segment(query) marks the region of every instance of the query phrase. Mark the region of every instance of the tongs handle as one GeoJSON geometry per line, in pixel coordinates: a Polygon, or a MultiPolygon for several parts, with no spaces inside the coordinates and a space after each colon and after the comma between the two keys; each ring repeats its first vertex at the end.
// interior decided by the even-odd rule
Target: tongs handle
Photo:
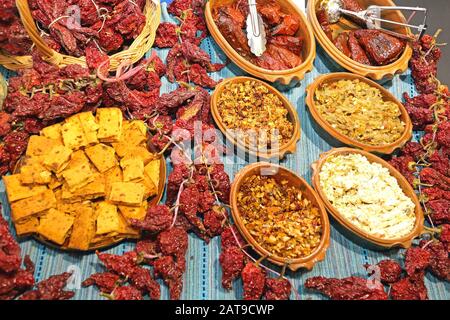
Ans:
{"type": "Polygon", "coordinates": [[[259,37],[260,35],[260,29],[257,10],[256,4],[256,0],[248,0],[249,10],[249,14],[251,18],[252,30],[253,34],[255,37],[259,37]]]}

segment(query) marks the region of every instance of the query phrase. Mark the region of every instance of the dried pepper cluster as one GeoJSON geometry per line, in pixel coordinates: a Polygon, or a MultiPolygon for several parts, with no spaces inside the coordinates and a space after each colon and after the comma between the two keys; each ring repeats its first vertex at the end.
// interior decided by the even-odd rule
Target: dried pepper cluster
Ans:
{"type": "Polygon", "coordinates": [[[53,40],[50,47],[59,52],[78,57],[85,55],[85,49],[95,47],[107,53],[112,53],[121,50],[140,34],[146,22],[143,12],[146,1],[142,0],[133,1],[121,0],[28,0],[32,15],[37,23],[42,35],[53,40]]]}
{"type": "Polygon", "coordinates": [[[2,0],[0,3],[0,50],[10,55],[17,55],[21,56],[30,54],[32,45],[33,44],[22,24],[15,4],[15,0],[2,0]]]}
{"type": "Polygon", "coordinates": [[[90,73],[89,69],[76,64],[61,68],[45,63],[37,53],[33,53],[33,68],[20,71],[18,76],[9,79],[8,94],[4,102],[3,109],[0,113],[0,137],[3,141],[0,145],[0,176],[9,171],[13,171],[15,164],[25,150],[28,142],[29,135],[36,134],[44,127],[78,112],[93,110],[100,105],[103,92],[102,81],[90,73]]]}
{"type": "Polygon", "coordinates": [[[438,277],[445,280],[449,280],[450,265],[448,263],[448,252],[441,241],[436,240],[430,242],[422,241],[419,246],[409,248],[405,253],[404,270],[398,262],[390,259],[383,260],[377,263],[376,266],[365,265],[371,275],[376,274],[375,268],[378,268],[380,279],[366,279],[354,276],[342,279],[319,277],[313,277],[308,279],[305,283],[306,288],[316,290],[329,297],[334,300],[387,300],[389,297],[394,300],[424,300],[428,299],[428,295],[424,280],[426,269],[438,277]],[[383,284],[390,287],[389,293],[386,293],[383,284]]]}
{"type": "Polygon", "coordinates": [[[218,82],[208,76],[208,72],[216,72],[221,70],[226,65],[218,63],[211,63],[211,57],[203,50],[199,46],[201,42],[207,35],[207,30],[203,11],[205,2],[204,0],[174,0],[168,7],[168,12],[174,16],[180,23],[179,25],[174,23],[166,22],[161,23],[157,30],[155,44],[158,48],[171,48],[167,57],[167,77],[170,82],[180,81],[189,82],[208,88],[214,88],[218,82]]]}
{"type": "Polygon", "coordinates": [[[21,248],[9,230],[8,224],[0,214],[0,300],[12,300],[18,298],[22,300],[65,300],[74,297],[74,291],[65,291],[64,289],[71,275],[70,273],[65,273],[53,276],[36,284],[34,277],[35,266],[28,255],[23,259],[24,268],[22,268],[21,248]]]}
{"type": "Polygon", "coordinates": [[[289,281],[283,277],[284,269],[281,275],[277,278],[268,278],[265,270],[260,266],[260,262],[266,257],[263,257],[259,260],[254,262],[244,253],[243,248],[244,241],[240,236],[238,232],[234,226],[229,226],[223,230],[221,237],[221,252],[219,260],[222,270],[222,287],[228,290],[232,289],[232,285],[233,281],[241,277],[243,285],[243,296],[244,300],[257,300],[263,298],[267,300],[288,300],[291,294],[291,285],[289,281]]]}

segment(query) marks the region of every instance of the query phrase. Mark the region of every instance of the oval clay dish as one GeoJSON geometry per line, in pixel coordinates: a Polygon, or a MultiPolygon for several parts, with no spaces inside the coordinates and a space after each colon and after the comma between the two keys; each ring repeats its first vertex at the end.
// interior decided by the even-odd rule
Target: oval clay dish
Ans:
{"type": "Polygon", "coordinates": [[[226,138],[239,148],[242,152],[247,152],[255,156],[266,159],[277,157],[281,159],[285,156],[286,153],[294,153],[296,149],[296,144],[300,137],[300,122],[296,110],[285,96],[277,90],[263,81],[253,78],[240,76],[242,77],[235,77],[226,79],[217,85],[211,97],[211,112],[214,120],[217,125],[226,138]],[[269,91],[271,93],[279,97],[285,107],[288,111],[288,119],[293,125],[294,130],[292,137],[277,150],[270,149],[266,152],[245,144],[242,142],[234,138],[222,121],[222,118],[218,109],[218,100],[226,85],[230,83],[240,83],[247,81],[254,81],[266,87],[269,91]]]}
{"type": "Polygon", "coordinates": [[[346,229],[369,242],[374,244],[379,247],[386,248],[396,247],[409,248],[414,238],[420,235],[423,231],[424,215],[419,201],[414,191],[408,182],[397,170],[384,160],[366,151],[349,148],[334,148],[327,152],[321,154],[318,160],[311,165],[313,172],[312,183],[319,196],[330,214],[346,229]],[[400,187],[406,195],[412,200],[415,205],[415,209],[416,221],[413,230],[406,236],[396,239],[385,239],[371,235],[356,227],[340,214],[333,206],[327,198],[320,186],[320,179],[319,174],[323,165],[328,157],[333,156],[350,154],[355,153],[365,156],[371,163],[376,162],[387,168],[392,176],[396,178],[400,187]]]}
{"type": "Polygon", "coordinates": [[[329,245],[330,237],[330,227],[328,217],[324,206],[316,192],[308,185],[306,181],[291,171],[284,167],[266,162],[258,162],[249,165],[244,168],[235,175],[231,188],[230,201],[233,219],[239,231],[245,239],[259,255],[268,257],[267,260],[279,266],[287,265],[290,270],[295,271],[301,268],[305,268],[311,270],[317,262],[322,261],[325,257],[326,251],[329,245]],[[314,206],[318,207],[321,216],[323,231],[320,243],[311,255],[302,258],[290,259],[271,254],[253,238],[244,224],[238,209],[237,202],[237,195],[242,184],[246,177],[256,174],[260,175],[262,170],[266,174],[270,174],[277,180],[288,180],[290,185],[296,186],[305,194],[306,198],[312,202],[314,206]]]}
{"type": "MultiPolygon", "coordinates": [[[[344,68],[354,73],[376,80],[380,80],[384,78],[391,79],[395,74],[402,73],[408,68],[408,63],[412,55],[411,45],[408,42],[403,52],[394,62],[383,66],[371,66],[359,63],[348,57],[340,51],[326,35],[319,22],[316,15],[316,10],[322,0],[309,0],[307,7],[307,14],[317,40],[327,53],[333,60],[344,68]]],[[[342,17],[339,22],[331,25],[330,26],[333,31],[333,38],[343,30],[361,29],[357,25],[344,17],[342,17]]],[[[371,5],[388,6],[396,6],[391,0],[356,0],[364,9],[371,5]]],[[[406,22],[405,18],[401,12],[392,10],[387,13],[383,14],[383,18],[404,23],[406,22]]],[[[409,28],[398,26],[390,28],[394,31],[404,34],[411,34],[409,28]]]]}
{"type": "Polygon", "coordinates": [[[362,76],[344,72],[342,73],[332,73],[320,76],[311,84],[306,89],[307,92],[306,103],[315,121],[329,134],[336,139],[345,144],[356,147],[369,152],[375,152],[385,154],[390,154],[395,150],[402,147],[405,143],[411,139],[412,133],[412,123],[408,114],[405,108],[390,92],[380,85],[362,76]],[[323,84],[343,80],[358,80],[367,84],[380,90],[384,100],[393,102],[397,104],[401,112],[400,119],[405,125],[405,129],[401,137],[392,143],[381,145],[371,145],[360,142],[341,133],[332,127],[329,122],[325,120],[315,106],[315,91],[323,85],[323,84]]]}
{"type": "Polygon", "coordinates": [[[302,58],[303,62],[298,66],[294,68],[285,70],[270,70],[262,68],[253,64],[238,54],[235,50],[222,35],[215,23],[212,14],[212,8],[233,2],[233,0],[211,0],[206,3],[205,10],[205,14],[207,26],[211,34],[215,41],[232,61],[239,67],[248,73],[256,77],[261,78],[270,82],[274,82],[278,81],[285,85],[289,84],[293,80],[299,81],[303,79],[305,74],[313,69],[313,64],[316,54],[316,48],[314,36],[312,29],[304,14],[300,10],[291,0],[277,0],[277,2],[285,12],[295,13],[300,19],[300,27],[295,36],[300,36],[303,40],[302,58]]]}
{"type": "MultiPolygon", "coordinates": [[[[117,244],[125,240],[139,238],[137,237],[120,237],[107,239],[100,242],[91,247],[87,250],[79,250],[60,246],[52,242],[37,234],[33,234],[32,237],[44,244],[48,246],[59,250],[73,252],[88,252],[101,249],[105,249],[117,244]]],[[[165,158],[161,156],[160,161],[160,170],[158,190],[157,194],[148,202],[148,206],[156,205],[160,202],[163,196],[165,187],[166,173],[166,165],[165,158]]],[[[24,158],[22,156],[17,163],[14,169],[14,173],[17,173],[20,169],[21,164],[24,158]]]]}

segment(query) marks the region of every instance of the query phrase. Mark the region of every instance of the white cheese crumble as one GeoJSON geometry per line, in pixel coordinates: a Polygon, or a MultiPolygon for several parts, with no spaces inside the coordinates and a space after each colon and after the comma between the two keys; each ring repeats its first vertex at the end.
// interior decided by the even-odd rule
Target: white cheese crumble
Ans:
{"type": "Polygon", "coordinates": [[[321,188],[330,202],[341,215],[356,227],[371,235],[385,239],[394,239],[403,237],[410,233],[414,227],[416,219],[414,211],[415,205],[410,198],[406,196],[400,187],[395,177],[391,176],[388,169],[377,163],[370,163],[367,158],[359,154],[329,156],[322,166],[319,175],[321,188]]]}

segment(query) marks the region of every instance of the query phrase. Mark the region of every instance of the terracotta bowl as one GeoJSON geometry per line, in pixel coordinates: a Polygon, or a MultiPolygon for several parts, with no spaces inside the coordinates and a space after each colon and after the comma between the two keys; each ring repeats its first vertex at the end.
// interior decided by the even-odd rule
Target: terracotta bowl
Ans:
{"type": "MultiPolygon", "coordinates": [[[[384,66],[370,66],[359,63],[346,56],[339,50],[335,46],[322,29],[316,15],[316,10],[321,0],[309,0],[307,8],[307,14],[315,35],[319,43],[331,58],[342,67],[354,73],[377,80],[393,78],[394,74],[403,73],[408,67],[408,63],[412,55],[411,45],[408,43],[404,51],[396,61],[384,66]]],[[[342,17],[338,23],[331,25],[334,37],[344,30],[351,30],[359,27],[355,24],[344,17],[342,17]]],[[[396,6],[391,0],[357,0],[364,9],[370,5],[391,6],[396,6]]],[[[389,13],[383,14],[383,18],[403,23],[407,20],[400,11],[390,11],[389,13]]],[[[405,27],[398,26],[391,30],[404,34],[411,34],[410,29],[405,27]]]]}
{"type": "Polygon", "coordinates": [[[329,245],[330,237],[330,227],[328,217],[324,206],[316,192],[308,185],[306,181],[291,171],[284,167],[266,162],[259,162],[248,165],[236,174],[231,187],[230,200],[232,211],[232,215],[237,228],[245,239],[260,256],[268,256],[268,260],[273,263],[280,266],[287,264],[289,269],[293,271],[303,268],[311,270],[315,264],[325,258],[326,251],[329,245]],[[262,169],[264,174],[270,173],[277,180],[288,180],[290,184],[296,186],[301,190],[308,200],[312,202],[314,206],[318,207],[321,215],[323,230],[322,238],[319,245],[312,254],[306,257],[295,259],[287,259],[276,255],[272,255],[258,243],[248,231],[244,224],[238,209],[237,202],[237,195],[242,184],[246,177],[256,174],[261,174],[262,169]]]}
{"type": "Polygon", "coordinates": [[[380,85],[362,76],[349,73],[332,73],[320,76],[306,89],[307,92],[306,103],[315,121],[330,135],[334,138],[345,144],[356,147],[369,152],[375,152],[385,154],[390,154],[395,150],[402,147],[405,143],[411,139],[412,133],[412,123],[408,114],[403,104],[396,99],[390,92],[380,85]],[[397,104],[401,112],[400,118],[405,124],[405,129],[401,137],[392,143],[383,145],[371,145],[360,142],[341,133],[332,127],[322,116],[315,106],[315,91],[323,85],[323,84],[338,81],[343,79],[348,80],[358,80],[376,88],[381,91],[384,100],[393,102],[397,104]]]}
{"type": "Polygon", "coordinates": [[[228,141],[230,141],[242,151],[258,157],[266,159],[278,157],[280,159],[284,157],[286,153],[294,153],[296,149],[296,144],[300,137],[300,122],[296,110],[285,96],[277,90],[263,81],[249,77],[235,77],[226,79],[216,86],[215,90],[212,95],[211,102],[211,112],[215,122],[219,128],[226,137],[228,141]],[[230,83],[240,83],[247,81],[254,81],[268,88],[269,92],[279,97],[288,111],[288,120],[293,123],[294,131],[290,140],[284,144],[277,150],[269,150],[266,152],[261,151],[256,148],[249,146],[234,138],[228,130],[223,122],[218,109],[218,100],[225,86],[230,83]]]}
{"type": "Polygon", "coordinates": [[[262,68],[253,64],[238,54],[222,35],[215,23],[212,16],[212,8],[232,2],[234,0],[211,0],[206,3],[205,10],[205,14],[207,26],[213,38],[225,53],[235,64],[246,72],[256,77],[272,82],[278,81],[285,85],[289,84],[292,80],[297,81],[302,80],[305,74],[313,69],[313,64],[316,54],[316,49],[314,35],[311,27],[305,16],[297,6],[290,0],[276,0],[285,12],[291,12],[296,14],[300,19],[300,28],[296,35],[301,36],[304,40],[302,56],[303,62],[298,66],[294,68],[285,70],[270,70],[262,68]]]}
{"type": "Polygon", "coordinates": [[[384,160],[366,151],[349,148],[335,148],[320,155],[319,159],[311,165],[313,172],[313,176],[312,180],[314,188],[325,205],[328,211],[334,218],[343,227],[352,233],[370,243],[382,248],[400,247],[407,248],[411,246],[413,239],[420,235],[423,231],[424,215],[419,201],[413,189],[405,178],[397,170],[384,160]],[[333,206],[327,198],[320,186],[320,179],[319,174],[323,165],[327,158],[331,156],[351,154],[352,153],[361,154],[367,158],[372,163],[376,162],[387,168],[392,176],[396,178],[400,187],[406,195],[412,200],[415,205],[415,209],[416,221],[413,230],[407,235],[401,238],[395,239],[385,239],[371,235],[356,227],[341,215],[333,206]]]}

